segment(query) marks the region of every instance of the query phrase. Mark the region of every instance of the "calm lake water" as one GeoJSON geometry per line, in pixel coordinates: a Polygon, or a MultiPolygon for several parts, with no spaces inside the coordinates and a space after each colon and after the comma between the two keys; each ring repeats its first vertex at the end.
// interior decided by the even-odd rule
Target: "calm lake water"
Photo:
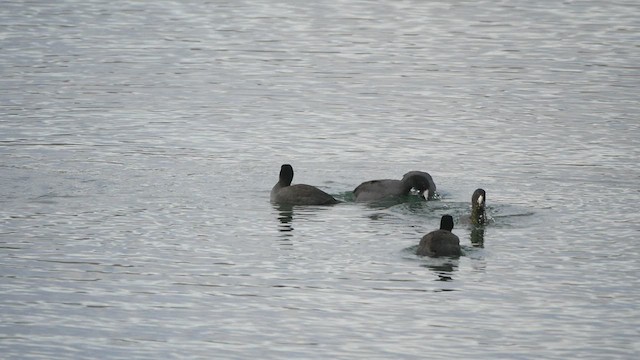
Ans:
{"type": "Polygon", "coordinates": [[[635,359],[640,353],[640,94],[640,6],[634,1],[286,1],[3,1],[0,12],[0,348],[4,359],[214,359],[420,359],[635,359]],[[409,170],[429,171],[437,184],[440,200],[374,206],[352,202],[351,190],[365,180],[400,177],[409,170]],[[268,201],[282,163],[291,163],[297,172],[293,183],[315,184],[344,202],[332,207],[278,207],[268,201]],[[441,214],[453,214],[465,255],[459,258],[422,258],[412,254],[422,235],[438,227],[441,214]],[[460,220],[469,213],[471,193],[480,186],[487,191],[491,223],[479,232],[460,220]]]}

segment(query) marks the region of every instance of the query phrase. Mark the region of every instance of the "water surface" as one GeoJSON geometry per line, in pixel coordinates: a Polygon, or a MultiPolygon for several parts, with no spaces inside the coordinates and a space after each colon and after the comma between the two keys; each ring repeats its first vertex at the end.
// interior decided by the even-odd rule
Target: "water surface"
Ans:
{"type": "Polygon", "coordinates": [[[640,127],[638,119],[639,10],[635,3],[622,1],[510,2],[334,1],[309,4],[295,1],[68,2],[6,1],[0,9],[0,348],[5,358],[195,358],[350,358],[633,359],[640,352],[639,273],[640,127]],[[349,192],[364,180],[400,177],[411,169],[431,172],[441,199],[374,206],[354,203],[349,192]],[[293,182],[315,184],[345,202],[331,207],[283,207],[268,203],[281,163],[291,163],[297,172],[293,182]],[[436,228],[444,213],[454,214],[465,255],[456,259],[420,258],[411,253],[423,234],[436,228]],[[470,194],[479,186],[487,190],[491,224],[478,231],[458,220],[469,213],[470,194]]]}

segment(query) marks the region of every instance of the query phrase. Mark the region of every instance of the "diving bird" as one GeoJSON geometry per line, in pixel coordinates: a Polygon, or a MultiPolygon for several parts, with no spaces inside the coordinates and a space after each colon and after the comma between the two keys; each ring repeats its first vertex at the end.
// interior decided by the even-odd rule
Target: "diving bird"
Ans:
{"type": "Polygon", "coordinates": [[[429,184],[428,192],[428,196],[426,196],[426,199],[433,199],[435,194],[436,188],[436,186],[431,175],[429,173],[421,171],[410,171],[403,176],[403,180],[408,178],[409,177],[417,175],[423,177],[429,184]]]}
{"type": "Polygon", "coordinates": [[[388,179],[374,180],[363,182],[353,190],[355,197],[355,201],[361,202],[378,200],[395,197],[399,197],[408,195],[412,188],[418,190],[420,197],[425,198],[424,192],[428,190],[428,196],[432,197],[435,190],[435,184],[429,174],[425,172],[411,171],[403,176],[401,180],[388,179]]]}

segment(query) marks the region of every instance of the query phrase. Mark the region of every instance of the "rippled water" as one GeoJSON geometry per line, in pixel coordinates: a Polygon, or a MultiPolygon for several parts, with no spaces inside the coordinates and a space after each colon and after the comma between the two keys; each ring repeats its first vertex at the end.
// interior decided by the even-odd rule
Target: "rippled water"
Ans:
{"type": "Polygon", "coordinates": [[[111,2],[70,0],[53,2],[4,1],[0,9],[0,347],[3,358],[350,358],[633,359],[640,353],[639,208],[640,193],[639,48],[640,7],[632,1],[431,1],[253,1],[111,2]],[[438,226],[440,215],[450,213],[460,220],[469,212],[470,195],[476,187],[486,188],[492,221],[480,234],[458,220],[454,232],[460,236],[465,255],[457,259],[419,258],[412,253],[421,236],[438,226]],[[352,202],[349,191],[364,180],[399,177],[411,169],[431,172],[442,198],[435,201],[371,206],[352,202]],[[345,202],[331,207],[279,207],[268,203],[281,163],[292,163],[297,172],[293,182],[316,184],[345,202]]]}

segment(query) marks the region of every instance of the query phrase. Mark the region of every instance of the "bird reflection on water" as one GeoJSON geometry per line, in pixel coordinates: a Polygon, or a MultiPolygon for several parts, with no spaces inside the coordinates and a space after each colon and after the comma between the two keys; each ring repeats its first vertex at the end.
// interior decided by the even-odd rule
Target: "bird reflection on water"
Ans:
{"type": "Polygon", "coordinates": [[[278,219],[280,223],[278,226],[278,231],[287,233],[293,231],[294,229],[292,225],[293,215],[293,205],[283,204],[275,205],[274,204],[274,208],[278,211],[278,219]]]}
{"type": "Polygon", "coordinates": [[[476,226],[471,230],[470,237],[471,244],[475,247],[483,248],[484,246],[484,226],[476,226]]]}
{"type": "MultiPolygon", "coordinates": [[[[438,259],[439,261],[435,262],[429,262],[422,265],[435,273],[438,277],[437,281],[453,281],[453,273],[458,270],[459,264],[458,259],[448,258],[443,261],[440,261],[442,259],[438,259]]],[[[431,260],[437,260],[435,259],[428,259],[431,260]]]]}

